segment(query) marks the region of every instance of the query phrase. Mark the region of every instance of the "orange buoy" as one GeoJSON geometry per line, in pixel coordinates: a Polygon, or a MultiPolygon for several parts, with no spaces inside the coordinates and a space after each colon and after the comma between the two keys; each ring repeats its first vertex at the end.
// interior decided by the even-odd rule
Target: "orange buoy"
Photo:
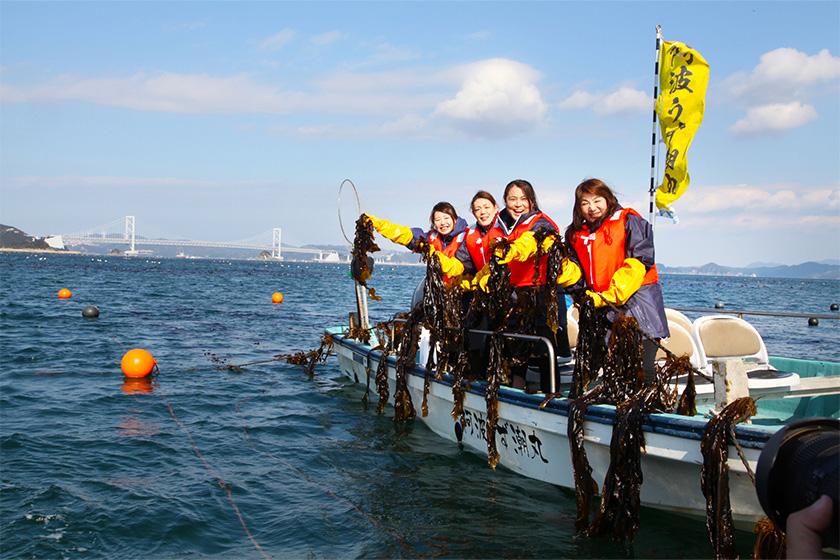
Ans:
{"type": "Polygon", "coordinates": [[[272,301],[274,304],[278,304],[282,302],[284,298],[283,294],[279,292],[275,292],[272,296],[272,301]]]}
{"type": "Polygon", "coordinates": [[[68,299],[72,297],[72,292],[68,289],[66,288],[62,288],[59,290],[57,295],[59,299],[68,299]]]}
{"type": "Polygon", "coordinates": [[[121,361],[121,369],[125,376],[131,378],[140,378],[148,376],[154,370],[157,363],[153,356],[148,351],[137,348],[126,352],[121,361]]]}

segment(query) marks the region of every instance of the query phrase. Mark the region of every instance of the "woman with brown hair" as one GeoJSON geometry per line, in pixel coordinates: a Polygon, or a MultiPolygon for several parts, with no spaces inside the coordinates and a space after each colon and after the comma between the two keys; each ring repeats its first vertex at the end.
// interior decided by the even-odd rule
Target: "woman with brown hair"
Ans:
{"type": "MultiPolygon", "coordinates": [[[[623,208],[610,188],[602,180],[593,178],[584,181],[576,187],[572,222],[565,231],[566,241],[579,261],[589,294],[594,300],[596,307],[613,306],[635,318],[643,332],[655,340],[669,336],[662,292],[656,269],[652,226],[632,208],[623,208]]],[[[647,378],[652,379],[657,346],[653,341],[644,339],[644,365],[647,378]]],[[[613,321],[617,314],[612,308],[607,314],[613,321]]]]}
{"type": "MultiPolygon", "coordinates": [[[[554,221],[540,210],[533,187],[527,180],[517,179],[507,184],[504,193],[505,204],[488,236],[492,239],[503,238],[511,243],[510,250],[499,262],[508,266],[510,273],[510,283],[514,290],[514,304],[518,310],[531,309],[532,313],[516,312],[506,329],[514,332],[543,336],[553,343],[556,356],[569,359],[571,352],[566,330],[567,324],[565,299],[560,286],[547,286],[547,255],[543,254],[537,259],[537,244],[535,233],[543,231],[560,235],[554,221]],[[548,326],[545,301],[548,289],[558,290],[558,330],[555,334],[548,326]]],[[[551,387],[547,354],[541,350],[533,354],[531,362],[540,370],[540,389],[547,393],[551,387]]],[[[525,365],[511,370],[513,387],[530,389],[525,365]]]]}
{"type": "Polygon", "coordinates": [[[411,228],[381,219],[370,214],[366,214],[371,221],[373,226],[380,234],[394,242],[405,246],[413,250],[422,239],[447,258],[440,259],[443,271],[447,277],[446,280],[459,276],[463,271],[463,267],[453,258],[464,240],[467,227],[466,221],[458,216],[454,206],[448,202],[439,202],[433,206],[429,219],[431,228],[426,232],[421,228],[411,228]]]}

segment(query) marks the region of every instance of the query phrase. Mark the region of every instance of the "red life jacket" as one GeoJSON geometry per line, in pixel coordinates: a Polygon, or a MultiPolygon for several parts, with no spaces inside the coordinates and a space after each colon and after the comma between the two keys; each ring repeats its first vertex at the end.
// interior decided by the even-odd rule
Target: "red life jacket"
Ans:
{"type": "MultiPolygon", "coordinates": [[[[641,217],[633,208],[622,208],[605,220],[595,232],[590,234],[588,226],[584,224],[583,229],[574,233],[572,241],[572,245],[580,261],[582,270],[588,285],[596,291],[601,292],[609,288],[612,277],[617,270],[622,267],[625,259],[626,221],[629,214],[641,217]]],[[[646,272],[642,285],[651,284],[658,281],[658,275],[655,265],[646,272]]]]}
{"type": "MultiPolygon", "coordinates": [[[[510,283],[512,287],[534,286],[544,285],[546,281],[547,269],[547,255],[543,255],[540,259],[539,266],[539,278],[534,282],[535,262],[533,258],[526,261],[512,261],[508,263],[510,274],[510,283]]],[[[500,217],[486,236],[486,240],[494,240],[501,237],[513,242],[526,232],[532,230],[534,226],[541,218],[546,220],[554,227],[555,231],[559,231],[555,223],[545,213],[538,212],[522,221],[518,221],[511,232],[506,233],[500,217]]]]}
{"type": "Polygon", "coordinates": [[[488,230],[486,234],[482,234],[477,224],[475,226],[467,229],[465,240],[471,259],[477,271],[482,269],[489,260],[490,254],[489,244],[490,238],[490,232],[493,230],[488,230]]]}
{"type": "MultiPolygon", "coordinates": [[[[457,235],[450,241],[448,245],[444,247],[442,238],[436,231],[432,231],[427,238],[428,242],[438,251],[442,252],[445,256],[454,258],[457,250],[465,238],[467,232],[463,231],[457,235]]],[[[444,283],[449,283],[451,279],[448,275],[444,275],[444,283]]]]}
{"type": "Polygon", "coordinates": [[[462,232],[453,238],[445,248],[441,237],[437,232],[433,231],[428,235],[427,240],[436,249],[434,250],[442,252],[449,257],[454,257],[455,254],[458,248],[465,237],[466,232],[462,232]]]}

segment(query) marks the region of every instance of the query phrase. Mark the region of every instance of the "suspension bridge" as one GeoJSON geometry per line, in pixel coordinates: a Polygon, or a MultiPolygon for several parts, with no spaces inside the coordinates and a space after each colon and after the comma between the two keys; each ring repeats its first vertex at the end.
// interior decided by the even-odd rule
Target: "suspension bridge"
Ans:
{"type": "Polygon", "coordinates": [[[339,258],[337,251],[314,248],[282,247],[282,229],[278,227],[271,230],[271,242],[269,243],[265,232],[246,239],[234,241],[208,241],[185,239],[155,238],[138,237],[135,216],[126,216],[82,232],[54,235],[45,240],[55,247],[69,247],[81,245],[125,245],[129,247],[122,253],[127,256],[135,256],[139,254],[138,246],[173,246],[181,248],[196,247],[211,248],[243,249],[269,253],[271,259],[283,260],[283,253],[311,255],[317,260],[337,262],[339,258]]]}

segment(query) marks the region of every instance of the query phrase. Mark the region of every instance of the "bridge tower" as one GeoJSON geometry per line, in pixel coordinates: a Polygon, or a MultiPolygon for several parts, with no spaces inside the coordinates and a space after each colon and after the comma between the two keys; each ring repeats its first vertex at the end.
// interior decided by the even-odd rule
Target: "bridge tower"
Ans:
{"type": "Polygon", "coordinates": [[[281,238],[282,232],[281,228],[273,228],[272,252],[271,255],[273,259],[282,260],[281,247],[281,238]]]}
{"type": "Polygon", "coordinates": [[[130,248],[125,254],[130,256],[137,255],[137,252],[135,248],[135,216],[129,215],[125,217],[124,240],[129,242],[130,248]]]}

